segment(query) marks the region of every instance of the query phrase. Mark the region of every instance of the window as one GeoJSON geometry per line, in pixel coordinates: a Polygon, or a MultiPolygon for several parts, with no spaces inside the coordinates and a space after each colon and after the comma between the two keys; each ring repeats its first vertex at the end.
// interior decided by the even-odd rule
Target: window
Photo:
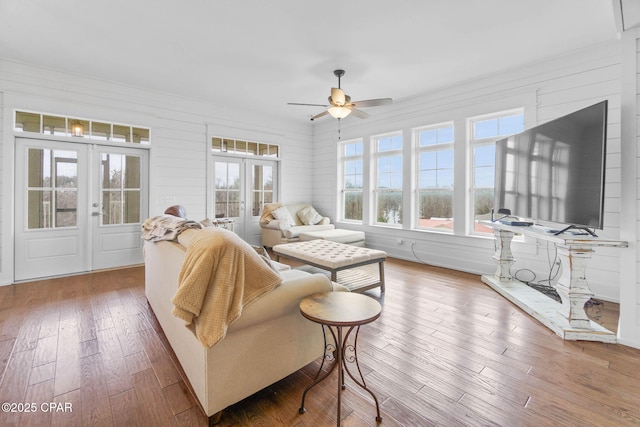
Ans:
{"type": "Polygon", "coordinates": [[[141,222],[141,159],[137,156],[109,153],[101,153],[101,189],[103,208],[102,225],[116,225],[137,223],[141,222]]]}
{"type": "Polygon", "coordinates": [[[14,131],[19,132],[31,132],[50,135],[78,137],[88,139],[130,143],[143,144],[150,144],[150,129],[111,123],[107,123],[70,117],[56,116],[44,114],[21,111],[15,111],[14,131]]]}
{"type": "Polygon", "coordinates": [[[363,152],[363,141],[343,143],[341,148],[342,160],[342,219],[349,221],[362,221],[363,217],[363,152]]]}
{"type": "Polygon", "coordinates": [[[520,132],[524,129],[524,112],[520,109],[469,119],[470,139],[470,144],[472,156],[472,196],[473,228],[474,232],[492,232],[487,228],[480,224],[478,220],[489,219],[493,207],[494,189],[495,154],[495,141],[505,136],[520,132]]]}
{"type": "Polygon", "coordinates": [[[241,185],[240,162],[236,160],[225,161],[221,160],[214,163],[214,172],[215,176],[214,191],[214,218],[231,218],[240,216],[240,197],[241,185]]]}
{"type": "Polygon", "coordinates": [[[78,176],[77,157],[77,152],[73,151],[53,150],[37,148],[29,148],[28,153],[28,229],[47,229],[67,227],[73,227],[77,225],[78,176]]]}
{"type": "Polygon", "coordinates": [[[376,157],[376,176],[375,201],[376,223],[381,224],[402,224],[402,208],[403,166],[402,149],[403,143],[402,134],[398,134],[376,137],[374,137],[376,157]]]}
{"type": "Polygon", "coordinates": [[[416,215],[417,221],[416,227],[449,231],[453,231],[454,151],[454,130],[453,123],[445,123],[416,130],[415,135],[416,141],[417,181],[417,211],[416,215]]]}
{"type": "Polygon", "coordinates": [[[217,137],[211,137],[211,151],[214,153],[221,153],[246,157],[252,157],[254,156],[279,158],[279,148],[277,145],[239,140],[217,137]]]}

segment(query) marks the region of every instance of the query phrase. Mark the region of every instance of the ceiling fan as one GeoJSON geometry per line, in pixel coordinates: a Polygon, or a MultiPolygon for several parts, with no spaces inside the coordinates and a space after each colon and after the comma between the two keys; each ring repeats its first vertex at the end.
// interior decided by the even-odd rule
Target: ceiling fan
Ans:
{"type": "Polygon", "coordinates": [[[378,106],[390,104],[393,102],[391,98],[384,98],[356,101],[352,102],[350,96],[345,94],[341,87],[341,78],[346,74],[344,70],[338,69],[333,72],[338,79],[338,87],[331,88],[331,94],[328,99],[329,104],[288,103],[288,105],[315,106],[328,108],[326,110],[310,118],[311,122],[326,115],[330,115],[339,120],[344,118],[352,114],[356,117],[363,119],[369,118],[369,114],[359,109],[361,108],[378,106]]]}

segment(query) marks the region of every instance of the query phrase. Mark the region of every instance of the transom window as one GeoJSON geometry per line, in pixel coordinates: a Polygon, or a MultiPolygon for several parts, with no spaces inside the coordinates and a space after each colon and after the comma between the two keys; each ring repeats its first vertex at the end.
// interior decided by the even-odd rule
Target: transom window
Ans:
{"type": "Polygon", "coordinates": [[[150,129],[128,125],[70,117],[23,111],[15,111],[14,131],[19,132],[30,132],[48,135],[71,137],[77,137],[95,140],[132,143],[143,144],[150,144],[150,129]]]}
{"type": "Polygon", "coordinates": [[[417,175],[417,228],[437,229],[447,231],[453,231],[453,202],[454,180],[454,127],[452,122],[449,122],[415,130],[416,145],[417,175]]]}

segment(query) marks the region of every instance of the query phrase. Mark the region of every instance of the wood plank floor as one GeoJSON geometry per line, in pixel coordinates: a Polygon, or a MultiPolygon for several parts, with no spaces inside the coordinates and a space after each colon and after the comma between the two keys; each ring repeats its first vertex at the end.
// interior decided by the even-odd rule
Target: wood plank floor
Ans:
{"type": "MultiPolygon", "coordinates": [[[[379,398],[383,420],[380,426],[471,426],[482,425],[511,426],[640,426],[640,351],[623,346],[588,342],[565,342],[479,281],[477,276],[390,258],[386,264],[387,293],[381,298],[377,289],[367,293],[383,303],[382,317],[361,329],[358,345],[360,362],[366,382],[379,398]]],[[[207,421],[183,379],[177,362],[145,299],[143,269],[139,267],[0,287],[0,402],[10,402],[18,412],[0,412],[0,426],[62,425],[67,426],[122,426],[207,425],[207,421]]],[[[305,415],[298,414],[301,394],[319,366],[316,362],[225,410],[220,426],[330,426],[336,424],[336,373],[308,394],[305,415]]],[[[375,426],[375,410],[369,397],[348,382],[343,396],[342,421],[344,426],[375,426]]],[[[607,328],[616,328],[617,305],[606,303],[589,308],[607,328]]]]}

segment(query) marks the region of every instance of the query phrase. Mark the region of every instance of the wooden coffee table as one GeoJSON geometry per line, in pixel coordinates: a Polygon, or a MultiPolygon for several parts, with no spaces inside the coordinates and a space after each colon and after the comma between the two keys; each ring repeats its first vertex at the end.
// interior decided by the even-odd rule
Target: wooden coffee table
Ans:
{"type": "Polygon", "coordinates": [[[385,291],[384,272],[384,262],[387,256],[386,252],[380,250],[358,247],[326,240],[312,240],[296,243],[279,244],[273,247],[273,251],[276,257],[276,261],[279,261],[281,256],[331,272],[331,281],[338,282],[353,291],[363,291],[380,286],[381,293],[385,291]],[[344,274],[345,278],[339,281],[337,273],[341,271],[353,269],[357,267],[378,263],[378,278],[356,272],[351,272],[344,274]]]}

